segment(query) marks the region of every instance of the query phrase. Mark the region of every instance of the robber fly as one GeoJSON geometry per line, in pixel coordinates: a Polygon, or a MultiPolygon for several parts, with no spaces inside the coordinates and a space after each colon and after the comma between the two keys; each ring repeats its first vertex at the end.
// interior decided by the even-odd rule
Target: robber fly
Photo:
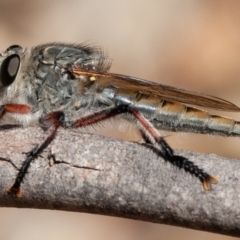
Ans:
{"type": "Polygon", "coordinates": [[[0,55],[0,118],[7,117],[9,123],[16,123],[27,126],[36,125],[46,129],[46,135],[42,142],[28,153],[16,177],[14,184],[7,191],[20,197],[22,193],[20,186],[32,161],[46,148],[53,139],[59,127],[70,128],[80,128],[103,121],[118,115],[136,125],[144,140],[161,156],[167,161],[193,175],[201,181],[205,190],[210,189],[211,183],[217,183],[217,178],[210,175],[187,159],[177,155],[160,134],[158,130],[180,131],[229,136],[240,136],[240,123],[228,118],[212,115],[207,112],[187,105],[193,105],[227,111],[240,111],[238,107],[231,103],[222,99],[206,95],[151,82],[133,77],[118,74],[108,73],[111,63],[107,56],[98,48],[82,45],[71,45],[59,43],[53,43],[36,46],[31,49],[25,49],[17,45],[10,46],[7,50],[0,55]]]}

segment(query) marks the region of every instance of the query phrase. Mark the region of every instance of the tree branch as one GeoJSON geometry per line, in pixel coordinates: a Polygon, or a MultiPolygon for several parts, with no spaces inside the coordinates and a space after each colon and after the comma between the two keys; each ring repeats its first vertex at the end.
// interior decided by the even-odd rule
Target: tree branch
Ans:
{"type": "Polygon", "coordinates": [[[154,154],[151,150],[137,143],[126,142],[68,130],[60,129],[51,145],[33,162],[22,186],[23,190],[23,198],[16,198],[6,193],[6,188],[13,184],[17,171],[25,157],[22,152],[28,152],[36,143],[40,143],[44,134],[40,128],[29,128],[23,129],[19,128],[0,132],[0,206],[11,207],[53,209],[69,211],[84,212],[107,215],[173,225],[235,236],[240,236],[240,206],[239,202],[240,196],[240,161],[227,159],[214,155],[201,154],[184,151],[176,151],[177,153],[186,157],[197,164],[211,174],[216,175],[219,179],[219,183],[213,186],[210,191],[204,191],[199,180],[165,162],[154,154]]]}

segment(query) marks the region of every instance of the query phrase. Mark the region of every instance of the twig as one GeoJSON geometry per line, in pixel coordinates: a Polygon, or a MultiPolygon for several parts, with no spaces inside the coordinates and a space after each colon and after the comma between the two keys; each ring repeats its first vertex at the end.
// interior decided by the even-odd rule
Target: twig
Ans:
{"type": "Polygon", "coordinates": [[[19,128],[0,132],[0,206],[11,207],[53,209],[100,214],[173,225],[235,236],[240,236],[240,206],[239,202],[240,196],[240,161],[223,158],[215,155],[200,154],[184,151],[177,151],[177,153],[186,157],[219,178],[219,183],[213,186],[210,191],[204,191],[199,180],[165,162],[154,154],[151,150],[139,144],[121,141],[78,132],[60,129],[52,144],[33,162],[22,186],[23,192],[23,198],[16,198],[6,193],[6,188],[10,186],[14,181],[17,171],[25,157],[23,153],[28,151],[41,140],[43,133],[40,128],[29,128],[23,129],[19,128]]]}

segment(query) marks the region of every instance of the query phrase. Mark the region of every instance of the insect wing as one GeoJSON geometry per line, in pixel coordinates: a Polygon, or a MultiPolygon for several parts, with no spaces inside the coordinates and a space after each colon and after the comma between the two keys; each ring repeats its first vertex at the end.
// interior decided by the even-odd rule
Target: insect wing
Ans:
{"type": "Polygon", "coordinates": [[[109,73],[100,73],[85,71],[74,66],[72,69],[72,72],[77,75],[88,75],[90,79],[94,77],[98,88],[101,88],[113,86],[115,88],[125,89],[129,92],[135,92],[137,91],[144,94],[159,96],[161,98],[170,101],[178,102],[186,104],[215,109],[225,111],[240,111],[240,108],[232,103],[223,99],[212,96],[177,88],[148,81],[142,79],[119,74],[109,73]]]}

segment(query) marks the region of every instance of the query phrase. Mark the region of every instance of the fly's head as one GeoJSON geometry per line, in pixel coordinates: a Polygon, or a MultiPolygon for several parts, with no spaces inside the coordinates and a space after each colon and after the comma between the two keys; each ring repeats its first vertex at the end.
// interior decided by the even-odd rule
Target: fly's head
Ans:
{"type": "Polygon", "coordinates": [[[24,55],[25,51],[21,46],[17,45],[13,45],[9,47],[2,53],[0,53],[0,98],[1,104],[6,101],[8,102],[12,100],[15,91],[12,86],[15,85],[16,80],[19,78],[19,75],[21,67],[21,62],[24,55]]]}

